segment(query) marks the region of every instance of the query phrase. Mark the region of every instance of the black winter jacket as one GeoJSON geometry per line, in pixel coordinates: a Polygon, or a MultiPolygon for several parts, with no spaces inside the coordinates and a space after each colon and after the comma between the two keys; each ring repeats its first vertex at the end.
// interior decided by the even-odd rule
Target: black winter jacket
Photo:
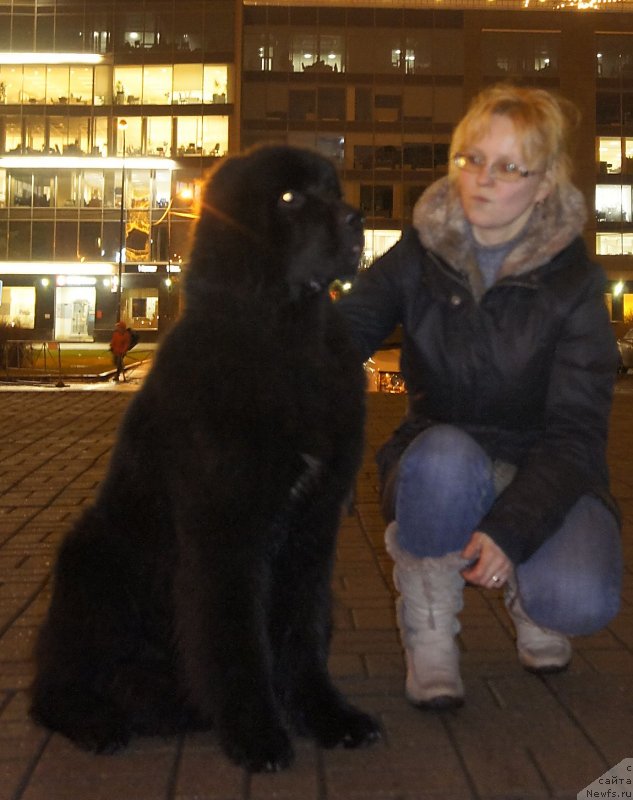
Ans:
{"type": "Polygon", "coordinates": [[[609,491],[606,452],[608,423],[617,363],[617,350],[604,301],[605,277],[601,268],[590,261],[578,232],[584,222],[584,202],[575,189],[563,203],[556,194],[534,212],[522,241],[507,257],[497,282],[484,292],[459,202],[446,178],[429,188],[414,210],[414,227],[369,269],[359,275],[350,294],[338,301],[366,358],[371,355],[398,323],[403,329],[401,366],[409,395],[409,414],[382,454],[396,460],[411,439],[431,423],[447,423],[458,426],[473,436],[491,457],[518,466],[516,476],[478,526],[498,544],[515,564],[526,560],[558,528],[569,510],[584,493],[596,494],[618,515],[609,491]]]}

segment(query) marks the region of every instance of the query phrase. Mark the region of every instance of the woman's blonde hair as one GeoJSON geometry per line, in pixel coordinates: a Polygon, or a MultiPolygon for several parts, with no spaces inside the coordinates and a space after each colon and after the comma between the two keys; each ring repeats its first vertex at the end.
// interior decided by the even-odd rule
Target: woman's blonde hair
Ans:
{"type": "Polygon", "coordinates": [[[548,170],[553,184],[560,188],[571,181],[571,161],[568,148],[570,134],[578,123],[580,115],[577,109],[571,102],[555,96],[546,90],[503,83],[492,86],[484,90],[474,98],[466,114],[458,124],[453,135],[450,151],[449,176],[454,179],[458,169],[452,161],[457,153],[466,151],[485,135],[489,128],[493,115],[505,116],[511,120],[520,139],[525,163],[520,165],[530,169],[548,170]]]}

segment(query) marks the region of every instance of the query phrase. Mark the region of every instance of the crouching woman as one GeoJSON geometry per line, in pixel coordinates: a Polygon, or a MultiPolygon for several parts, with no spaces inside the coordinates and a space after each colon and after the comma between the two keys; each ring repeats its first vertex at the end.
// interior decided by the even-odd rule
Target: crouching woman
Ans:
{"type": "Polygon", "coordinates": [[[506,605],[515,627],[519,660],[526,669],[539,672],[565,670],[572,655],[569,636],[593,633],[611,621],[619,607],[622,564],[617,508],[609,493],[606,457],[607,430],[618,356],[604,300],[605,275],[588,257],[581,235],[587,213],[582,195],[571,182],[567,138],[573,109],[544,90],[498,85],[478,96],[453,134],[448,175],[429,187],[414,206],[413,225],[395,246],[358,277],[352,291],[339,302],[367,358],[399,323],[403,329],[402,368],[409,393],[409,414],[379,455],[387,520],[386,545],[395,563],[399,624],[407,661],[406,696],[419,707],[448,708],[462,704],[464,695],[456,637],[465,581],[489,589],[504,588],[506,605]]]}

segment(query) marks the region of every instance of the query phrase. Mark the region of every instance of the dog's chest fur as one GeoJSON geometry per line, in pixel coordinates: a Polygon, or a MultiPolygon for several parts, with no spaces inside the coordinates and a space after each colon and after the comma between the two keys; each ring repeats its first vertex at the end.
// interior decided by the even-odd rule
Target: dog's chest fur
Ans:
{"type": "MultiPolygon", "coordinates": [[[[181,349],[185,339],[198,355],[191,367],[193,374],[182,374],[177,394],[171,398],[174,406],[170,413],[178,413],[178,394],[197,395],[200,407],[205,408],[207,424],[220,433],[234,424],[251,429],[254,437],[275,437],[277,450],[283,439],[293,449],[324,458],[335,449],[337,439],[362,438],[365,380],[361,361],[350,340],[340,315],[327,298],[315,298],[310,302],[281,310],[264,301],[233,307],[225,302],[221,311],[211,311],[203,327],[198,320],[184,320],[164,349],[181,349]],[[220,383],[234,386],[230,396],[220,389],[220,383]]],[[[172,356],[166,352],[167,360],[172,363],[172,356]]]]}

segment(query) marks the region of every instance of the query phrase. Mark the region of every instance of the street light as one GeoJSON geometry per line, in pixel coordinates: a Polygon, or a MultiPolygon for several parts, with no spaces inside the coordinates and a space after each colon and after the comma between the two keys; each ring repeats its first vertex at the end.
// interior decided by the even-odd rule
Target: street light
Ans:
{"type": "Polygon", "coordinates": [[[119,235],[118,283],[117,286],[118,293],[117,312],[117,322],[121,320],[122,288],[123,255],[125,244],[125,166],[126,144],[126,135],[127,121],[119,118],[117,127],[122,133],[122,163],[121,186],[120,220],[119,235]]]}

